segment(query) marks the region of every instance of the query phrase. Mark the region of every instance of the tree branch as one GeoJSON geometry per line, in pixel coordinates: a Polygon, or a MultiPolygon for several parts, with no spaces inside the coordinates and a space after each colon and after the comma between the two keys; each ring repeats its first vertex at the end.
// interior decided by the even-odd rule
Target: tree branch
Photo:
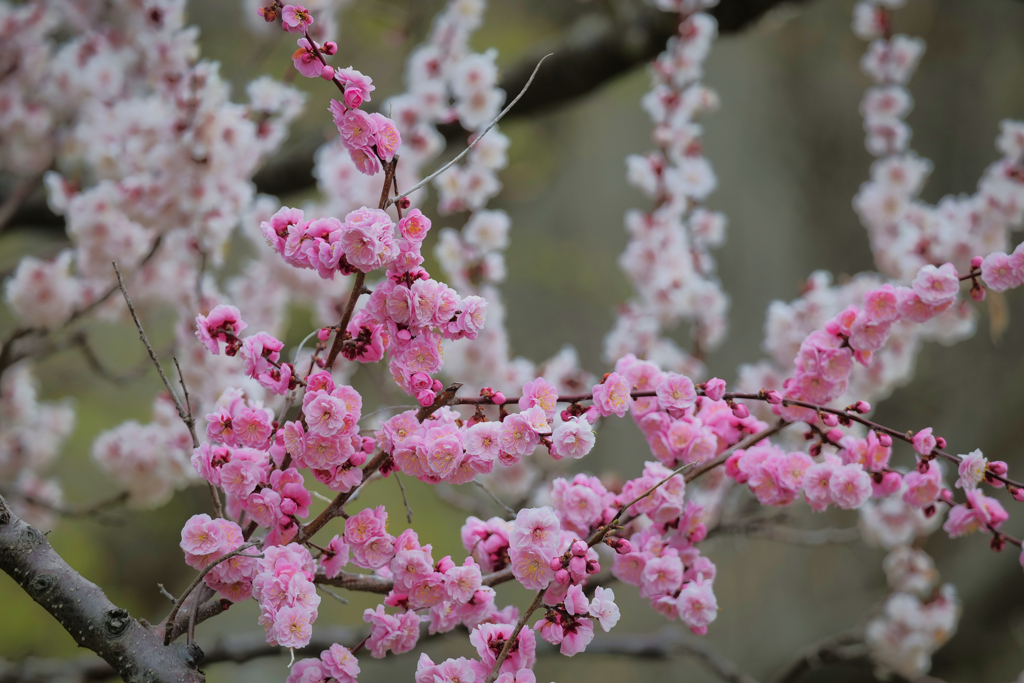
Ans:
{"type": "Polygon", "coordinates": [[[159,637],[130,616],[127,611],[111,603],[100,588],[83,577],[67,564],[49,544],[44,534],[15,516],[5,501],[0,496],[0,568],[15,580],[22,589],[56,619],[80,645],[98,654],[127,682],[144,681],[175,683],[205,683],[205,677],[197,668],[203,652],[200,648],[180,645],[164,647],[159,637]]]}

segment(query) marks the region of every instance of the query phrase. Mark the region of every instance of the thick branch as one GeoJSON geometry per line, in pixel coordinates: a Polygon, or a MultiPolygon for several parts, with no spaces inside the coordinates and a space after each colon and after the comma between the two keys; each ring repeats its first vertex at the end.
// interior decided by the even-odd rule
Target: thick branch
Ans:
{"type": "Polygon", "coordinates": [[[112,604],[99,587],[85,579],[66,563],[49,544],[44,534],[15,516],[5,501],[0,497],[0,568],[15,580],[21,588],[55,618],[80,645],[98,654],[127,682],[204,683],[205,677],[197,668],[203,652],[198,648],[179,645],[165,647],[157,636],[131,617],[127,611],[112,604]]]}

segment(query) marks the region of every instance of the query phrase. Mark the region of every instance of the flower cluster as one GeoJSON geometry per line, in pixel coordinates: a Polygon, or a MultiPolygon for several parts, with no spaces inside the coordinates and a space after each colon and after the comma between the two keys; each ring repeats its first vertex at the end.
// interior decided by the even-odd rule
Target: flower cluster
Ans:
{"type": "Polygon", "coordinates": [[[349,649],[336,643],[329,648],[321,652],[319,659],[311,658],[305,659],[295,662],[285,683],[317,683],[322,681],[328,683],[332,680],[336,683],[355,683],[360,671],[358,661],[349,649]]]}
{"type": "Polygon", "coordinates": [[[270,546],[264,548],[262,559],[257,560],[257,570],[252,582],[252,593],[259,603],[261,614],[258,622],[265,630],[268,644],[300,649],[308,644],[312,634],[312,623],[316,620],[321,599],[317,593],[313,581],[316,571],[316,564],[306,547],[294,544],[270,546]]]}
{"type": "MultiPolygon", "coordinates": [[[[182,529],[180,547],[185,552],[185,563],[197,570],[204,569],[243,545],[242,529],[233,521],[222,519],[211,519],[209,515],[199,514],[190,518],[182,529]]],[[[253,582],[257,573],[256,551],[244,552],[216,563],[204,578],[207,586],[233,602],[240,602],[252,596],[253,582]]]]}
{"type": "Polygon", "coordinates": [[[679,372],[699,370],[698,364],[661,333],[685,321],[692,321],[694,342],[701,353],[721,342],[725,335],[728,299],[715,275],[715,262],[709,251],[725,242],[726,219],[723,214],[696,207],[715,189],[718,180],[703,153],[700,125],[694,120],[718,107],[718,95],[701,83],[704,62],[717,35],[717,21],[708,14],[693,11],[713,3],[698,2],[670,10],[682,12],[678,34],[670,39],[666,50],[654,61],[654,85],[641,101],[655,125],[652,136],[658,149],[642,156],[633,154],[627,158],[627,180],[655,202],[653,211],[632,210],[625,217],[630,240],[619,261],[634,287],[637,296],[624,307],[614,327],[605,340],[605,358],[612,363],[629,352],[657,361],[663,366],[679,372]]]}

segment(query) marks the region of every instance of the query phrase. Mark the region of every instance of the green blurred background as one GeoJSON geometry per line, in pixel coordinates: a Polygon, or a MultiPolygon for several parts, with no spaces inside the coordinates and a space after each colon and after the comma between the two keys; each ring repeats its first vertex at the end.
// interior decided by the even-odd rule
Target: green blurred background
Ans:
{"type": "MultiPolygon", "coordinates": [[[[772,12],[755,27],[717,41],[707,65],[706,82],[721,94],[722,110],[704,119],[706,152],[721,181],[709,204],[729,215],[729,241],[716,255],[722,282],[732,298],[729,339],[707,361],[712,374],[732,380],[738,363],[758,360],[766,305],[773,299],[793,299],[810,271],[825,267],[840,277],[873,268],[866,236],[849,204],[869,165],[857,108],[867,81],[857,66],[865,45],[849,32],[852,1],[818,0],[772,12]]],[[[585,368],[601,373],[601,340],[630,289],[615,262],[626,241],[622,212],[647,202],[624,182],[624,155],[649,149],[650,123],[637,102],[649,84],[646,71],[639,69],[570,104],[502,124],[512,143],[503,192],[491,207],[507,209],[514,223],[504,293],[513,352],[540,362],[568,342],[578,349],[585,368]]],[[[912,0],[896,14],[896,30],[925,38],[928,50],[910,86],[916,105],[909,118],[914,148],[936,165],[923,193],[926,200],[972,190],[983,169],[997,157],[993,144],[1001,118],[1024,118],[1024,3],[1017,0],[912,0]]],[[[707,541],[703,550],[717,563],[719,614],[705,641],[759,680],[767,677],[801,647],[856,624],[885,592],[880,550],[861,545],[807,547],[727,537],[707,541]]],[[[1009,327],[999,339],[988,333],[987,308],[982,305],[977,336],[952,348],[930,345],[920,356],[915,380],[879,407],[878,421],[903,429],[933,425],[960,454],[980,447],[988,457],[1024,467],[1020,444],[1024,438],[1024,295],[1008,295],[1009,327]]],[[[193,488],[158,510],[121,514],[118,526],[62,519],[48,538],[65,559],[137,617],[158,620],[169,608],[156,583],[178,594],[192,577],[176,546],[183,520],[210,507],[207,491],[193,488]]],[[[934,675],[945,680],[1006,683],[1024,670],[1024,577],[1014,552],[994,556],[982,535],[951,542],[938,533],[926,543],[945,581],[955,582],[965,605],[958,635],[935,656],[934,675]]],[[[90,373],[72,351],[39,364],[43,399],[72,398],[78,411],[77,427],[56,468],[71,504],[101,500],[115,491],[88,459],[95,434],[132,417],[146,422],[160,382],[152,370],[130,387],[114,386],[90,373]]],[[[341,13],[340,62],[372,74],[381,98],[400,91],[404,55],[425,36],[440,0],[356,0],[341,13]]],[[[557,44],[570,24],[585,15],[609,12],[615,1],[496,0],[473,39],[474,49],[499,48],[499,65],[511,66],[541,46],[557,44]]],[[[202,28],[203,57],[220,61],[239,98],[247,81],[262,72],[282,77],[290,67],[288,38],[255,39],[246,31],[238,0],[192,0],[188,19],[202,28]]],[[[0,578],[0,658],[75,655],[75,643],[5,575],[0,578]]],[[[541,658],[538,680],[715,680],[690,658],[657,661],[584,656],[541,658]]],[[[435,556],[462,553],[457,532],[466,515],[437,500],[431,488],[405,479],[421,540],[434,544],[435,556]]],[[[630,420],[605,424],[594,453],[577,466],[585,471],[635,473],[649,454],[630,420]]],[[[96,324],[91,333],[108,365],[129,368],[145,362],[144,352],[130,328],[96,324]]],[[[312,95],[292,140],[329,135],[328,90],[317,81],[298,80],[312,95]]],[[[287,674],[282,660],[208,666],[210,681],[282,681],[287,674]]],[[[19,228],[0,237],[0,270],[12,266],[22,254],[53,250],[53,234],[19,228]]],[[[248,602],[197,628],[200,645],[228,632],[256,632],[257,609],[248,602]]],[[[615,586],[624,612],[617,632],[650,632],[665,625],[627,586],[615,586]]],[[[415,656],[378,661],[362,658],[363,681],[411,680],[415,656]]],[[[406,527],[399,490],[390,480],[370,486],[359,505],[388,504],[394,533],[406,527]]],[[[317,624],[361,623],[361,611],[377,601],[355,594],[347,607],[325,597],[317,624]]],[[[812,672],[803,681],[870,681],[865,668],[834,667],[812,672]]],[[[465,637],[430,640],[425,648],[435,659],[470,654],[465,637]]],[[[170,341],[172,318],[154,312],[145,320],[157,348],[170,341]]],[[[854,514],[812,517],[802,506],[793,524],[851,526],[854,514]]],[[[291,319],[290,342],[309,329],[309,313],[297,309],[291,319]]],[[[1024,516],[1012,507],[1008,532],[1021,536],[1024,516]]],[[[525,592],[503,585],[498,599],[524,602],[525,592]]]]}

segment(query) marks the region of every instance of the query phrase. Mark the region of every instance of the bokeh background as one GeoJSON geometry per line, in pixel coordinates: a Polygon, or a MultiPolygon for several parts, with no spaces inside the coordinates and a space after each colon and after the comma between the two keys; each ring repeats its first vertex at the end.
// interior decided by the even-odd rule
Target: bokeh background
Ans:
{"type": "MultiPolygon", "coordinates": [[[[705,148],[721,182],[708,204],[729,216],[729,242],[716,253],[721,280],[732,299],[729,339],[707,359],[710,373],[731,380],[739,363],[759,360],[765,308],[772,299],[793,299],[810,271],[827,268],[838,277],[873,268],[866,236],[849,204],[869,165],[857,106],[868,82],[857,66],[865,45],[850,33],[851,0],[814,0],[772,11],[754,26],[719,39],[707,64],[706,82],[720,93],[723,107],[705,120],[705,148]]],[[[513,351],[539,361],[572,343],[586,368],[602,373],[601,340],[614,319],[614,307],[631,293],[615,262],[626,241],[621,215],[647,201],[624,182],[626,154],[648,150],[650,123],[638,104],[650,77],[639,67],[584,97],[502,124],[512,141],[510,167],[500,176],[505,189],[492,207],[506,209],[514,222],[504,291],[513,351]]],[[[913,0],[896,14],[896,30],[925,38],[928,50],[910,86],[916,105],[909,118],[914,148],[936,166],[922,195],[927,201],[973,189],[983,169],[997,157],[993,144],[1002,118],[1024,118],[1024,3],[1017,0],[913,0]]],[[[807,644],[857,624],[884,594],[883,551],[857,544],[804,547],[764,540],[724,537],[707,541],[703,549],[718,565],[719,616],[705,642],[762,681],[807,644]]],[[[978,334],[955,347],[927,346],[919,358],[915,380],[879,407],[878,421],[903,429],[933,425],[960,454],[980,447],[987,456],[1024,468],[1024,294],[1009,293],[1009,326],[1000,334],[990,332],[987,306],[981,305],[978,334]]],[[[207,490],[195,488],[158,510],[115,514],[116,525],[73,519],[61,520],[48,539],[67,560],[135,616],[158,621],[169,608],[156,583],[178,594],[192,577],[177,548],[182,521],[209,506],[207,490]]],[[[1009,683],[1024,669],[1024,574],[1014,552],[992,554],[983,535],[950,542],[939,532],[926,542],[944,580],[956,584],[964,604],[958,634],[934,658],[933,676],[950,681],[1009,683]]],[[[100,500],[117,492],[89,461],[89,446],[97,433],[132,417],[146,422],[159,381],[151,367],[134,385],[115,386],[91,373],[71,351],[38,364],[43,399],[72,399],[78,411],[77,428],[57,467],[70,504],[100,500]]],[[[380,97],[401,91],[404,54],[424,37],[441,0],[355,0],[342,12],[339,60],[373,75],[380,97]]],[[[493,0],[472,47],[499,49],[499,65],[511,66],[543,46],[556,45],[582,17],[613,15],[618,0],[493,0]]],[[[188,18],[202,29],[203,56],[218,61],[239,94],[247,81],[263,72],[282,77],[290,67],[287,37],[255,38],[245,28],[239,0],[192,0],[188,18]]],[[[0,578],[0,658],[75,656],[74,641],[5,575],[0,578]]],[[[685,657],[656,661],[592,656],[541,658],[538,680],[716,680],[695,661],[685,657]]],[[[440,501],[429,487],[405,479],[421,538],[434,544],[436,556],[462,553],[457,532],[466,515],[440,501]]],[[[594,454],[576,465],[586,471],[635,473],[649,454],[630,420],[604,425],[594,454]]],[[[23,253],[52,253],[62,235],[29,223],[10,227],[0,238],[0,270],[9,269],[23,253]]],[[[118,368],[144,367],[144,352],[131,328],[96,324],[90,333],[107,363],[118,368]]],[[[312,95],[285,155],[330,132],[326,88],[299,78],[312,95]]],[[[285,661],[262,659],[245,665],[221,664],[206,668],[212,681],[282,681],[285,661]]],[[[650,632],[666,625],[627,586],[616,587],[624,615],[616,632],[650,632]]],[[[242,604],[197,629],[200,645],[231,631],[257,631],[255,604],[242,604]]],[[[416,657],[407,656],[379,662],[363,658],[363,681],[411,680],[416,657]]],[[[361,624],[361,611],[376,602],[357,594],[346,607],[325,597],[317,624],[361,624]]],[[[366,491],[361,504],[388,504],[394,533],[406,526],[397,487],[383,481],[366,491]]],[[[806,674],[805,681],[867,681],[871,670],[839,664],[806,674]]],[[[854,513],[815,517],[798,505],[794,526],[853,526],[854,513]]],[[[469,654],[465,637],[430,640],[425,648],[434,658],[469,654]]],[[[157,348],[171,340],[170,321],[155,313],[145,321],[157,348]]],[[[309,313],[297,308],[291,318],[291,342],[309,330],[309,313]]],[[[498,597],[525,602],[526,591],[503,585],[498,597]]],[[[1019,537],[1024,531],[1024,516],[1017,512],[1005,528],[1019,537]]],[[[281,200],[301,202],[302,193],[281,200]]]]}

